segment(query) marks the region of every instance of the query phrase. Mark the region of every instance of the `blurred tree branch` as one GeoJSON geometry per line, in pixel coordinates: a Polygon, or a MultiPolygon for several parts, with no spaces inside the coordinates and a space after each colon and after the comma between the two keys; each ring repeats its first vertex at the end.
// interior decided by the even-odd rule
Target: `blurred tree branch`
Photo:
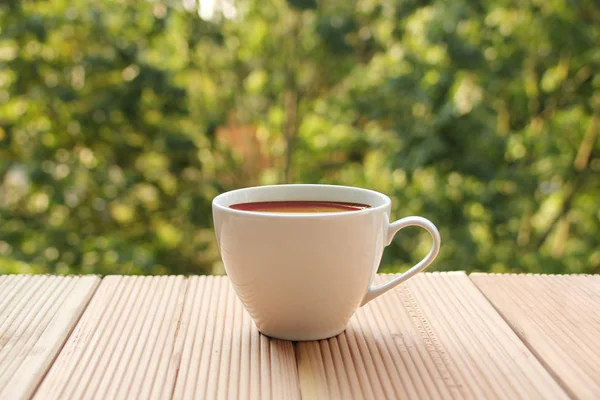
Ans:
{"type": "Polygon", "coordinates": [[[545,231],[541,234],[536,243],[535,247],[539,250],[543,245],[557,224],[564,218],[565,218],[571,209],[575,197],[578,192],[585,182],[585,180],[588,175],[585,170],[591,157],[593,145],[598,133],[598,116],[596,113],[590,121],[590,125],[580,145],[574,164],[576,175],[575,179],[572,183],[559,212],[554,218],[545,231]]]}

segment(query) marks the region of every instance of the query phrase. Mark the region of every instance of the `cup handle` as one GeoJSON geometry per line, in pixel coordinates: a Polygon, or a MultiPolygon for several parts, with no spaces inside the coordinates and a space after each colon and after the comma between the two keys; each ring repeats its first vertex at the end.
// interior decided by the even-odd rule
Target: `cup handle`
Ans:
{"type": "Polygon", "coordinates": [[[441,242],[441,238],[438,230],[434,224],[425,218],[416,216],[409,216],[396,221],[390,224],[388,228],[386,247],[390,244],[396,233],[402,229],[409,226],[418,226],[423,228],[429,232],[432,237],[433,241],[431,249],[427,255],[418,263],[402,274],[394,279],[384,284],[374,288],[369,288],[361,304],[361,307],[372,300],[404,282],[429,266],[436,257],[439,251],[441,242]]]}

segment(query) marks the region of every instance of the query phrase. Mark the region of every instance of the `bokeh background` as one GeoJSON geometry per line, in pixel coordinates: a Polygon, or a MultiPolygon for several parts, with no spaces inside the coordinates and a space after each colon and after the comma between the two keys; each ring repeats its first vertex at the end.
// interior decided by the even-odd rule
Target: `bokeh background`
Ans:
{"type": "MultiPolygon", "coordinates": [[[[393,218],[414,214],[426,216],[439,226],[443,239],[442,251],[432,269],[505,272],[600,273],[600,4],[593,0],[358,0],[155,0],[57,0],[51,1],[3,0],[0,4],[0,273],[194,274],[223,272],[212,226],[210,206],[212,198],[223,191],[246,186],[290,182],[354,185],[381,191],[393,198],[393,218]]],[[[426,233],[413,228],[405,230],[385,252],[381,271],[401,271],[416,262],[431,246],[426,233]]]]}

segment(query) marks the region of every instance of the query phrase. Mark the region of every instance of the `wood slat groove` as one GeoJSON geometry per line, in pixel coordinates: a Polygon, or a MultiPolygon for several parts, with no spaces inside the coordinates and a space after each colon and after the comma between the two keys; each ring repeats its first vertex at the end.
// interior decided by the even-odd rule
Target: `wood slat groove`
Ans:
{"type": "Polygon", "coordinates": [[[171,328],[168,333],[168,337],[171,338],[169,342],[170,344],[169,361],[166,365],[165,378],[166,382],[173,382],[170,388],[165,388],[161,394],[160,398],[166,397],[170,398],[174,389],[177,375],[178,375],[181,358],[181,348],[177,346],[178,342],[177,340],[180,335],[181,321],[183,314],[183,309],[188,291],[188,281],[186,278],[183,291],[177,298],[176,308],[178,311],[177,315],[173,314],[171,322],[171,328]]]}
{"type": "Polygon", "coordinates": [[[126,281],[114,279],[114,277],[108,277],[103,279],[101,284],[95,295],[65,346],[36,393],[36,398],[71,398],[74,391],[76,391],[83,375],[88,368],[94,368],[96,364],[92,359],[97,346],[101,344],[103,332],[117,313],[117,305],[122,304],[125,291],[126,281]],[[103,302],[105,298],[109,299],[108,305],[103,302]]]}
{"type": "MultiPolygon", "coordinates": [[[[296,347],[302,394],[309,398],[459,398],[526,398],[531,399],[568,398],[562,389],[494,309],[464,273],[420,274],[403,285],[359,309],[345,333],[335,338],[321,341],[318,346],[310,342],[297,342],[296,347]],[[338,382],[340,374],[332,371],[344,371],[351,382],[355,378],[361,386],[349,391],[342,391],[338,382]],[[343,351],[346,345],[351,358],[332,357],[338,347],[343,351]]],[[[375,283],[387,281],[389,277],[378,276],[375,283]]]]}
{"type": "Polygon", "coordinates": [[[471,279],[494,306],[499,313],[531,351],[572,397],[583,399],[595,399],[600,397],[600,346],[597,339],[600,335],[600,276],[564,276],[512,274],[499,275],[489,274],[472,274],[471,279]]]}
{"type": "MultiPolygon", "coordinates": [[[[198,326],[192,340],[193,344],[191,348],[193,352],[190,355],[192,362],[190,365],[190,372],[192,376],[192,385],[188,386],[188,391],[184,396],[184,398],[190,398],[199,394],[194,392],[198,386],[198,379],[200,375],[201,362],[203,354],[203,345],[205,341],[206,334],[206,330],[202,328],[208,325],[208,321],[210,320],[210,315],[207,309],[203,314],[200,314],[201,309],[199,307],[197,317],[203,316],[199,320],[199,329],[198,326]],[[196,357],[191,356],[196,352],[198,353],[196,357]]],[[[217,297],[212,295],[213,289],[213,285],[207,285],[208,289],[204,294],[209,298],[205,303],[203,300],[202,304],[208,304],[208,309],[214,307],[212,303],[217,297]]],[[[204,389],[203,385],[200,389],[204,389]]]]}
{"type": "Polygon", "coordinates": [[[273,397],[271,385],[270,372],[271,368],[270,345],[270,339],[263,335],[259,335],[260,355],[260,359],[261,361],[259,377],[260,383],[260,397],[269,398],[273,397]]]}
{"type": "Polygon", "coordinates": [[[118,319],[125,305],[132,296],[132,290],[126,290],[122,288],[119,298],[107,318],[101,321],[102,329],[91,339],[96,339],[93,343],[87,350],[87,356],[84,363],[73,378],[70,386],[64,395],[65,398],[81,399],[95,374],[98,365],[109,344],[114,333],[113,325],[118,322],[118,319]]]}
{"type": "MultiPolygon", "coordinates": [[[[125,317],[120,319],[128,323],[122,327],[124,334],[116,336],[116,342],[108,355],[106,351],[101,355],[100,364],[95,368],[100,369],[100,373],[95,374],[87,389],[99,397],[109,398],[106,392],[110,383],[112,388],[118,389],[120,382],[114,379],[121,363],[122,358],[127,352],[126,345],[133,336],[135,326],[138,325],[138,321],[146,315],[139,311],[152,287],[146,284],[152,278],[139,278],[139,282],[141,286],[139,294],[132,290],[133,302],[129,315],[133,314],[133,318],[125,317]],[[104,378],[107,373],[109,374],[107,378],[104,378]]],[[[110,334],[115,337],[115,330],[110,334]]]]}
{"type": "Polygon", "coordinates": [[[187,296],[196,296],[198,301],[193,302],[185,301],[182,323],[190,328],[181,330],[185,335],[180,344],[182,351],[180,369],[173,394],[174,399],[209,398],[219,399],[223,398],[242,399],[269,398],[278,399],[299,398],[299,391],[294,353],[292,343],[270,339],[259,334],[232,289],[228,279],[220,277],[190,277],[190,292],[187,296]]]}
{"type": "Polygon", "coordinates": [[[102,343],[101,352],[91,360],[95,360],[88,364],[84,370],[85,371],[80,380],[86,384],[78,385],[77,389],[71,397],[78,399],[89,397],[93,394],[98,394],[97,387],[108,371],[107,367],[112,358],[120,338],[123,337],[123,331],[128,320],[132,310],[127,304],[132,298],[135,303],[135,299],[139,298],[139,290],[143,279],[136,279],[132,289],[126,293],[112,320],[114,322],[106,327],[111,329],[107,334],[102,336],[100,343],[102,343]]]}
{"type": "Polygon", "coordinates": [[[368,397],[375,398],[375,394],[372,386],[370,382],[369,377],[365,368],[361,368],[363,364],[370,365],[369,360],[365,363],[362,358],[361,350],[358,345],[354,332],[351,330],[349,330],[347,335],[345,335],[346,340],[345,345],[351,358],[352,362],[352,366],[357,369],[358,373],[358,379],[360,384],[363,391],[368,397]]]}
{"type": "Polygon", "coordinates": [[[164,343],[157,358],[159,362],[155,377],[153,379],[154,384],[151,398],[165,398],[167,394],[171,392],[171,386],[168,391],[165,386],[160,390],[160,383],[169,378],[169,385],[174,385],[175,381],[171,379],[175,375],[170,373],[169,368],[173,366],[173,361],[179,363],[178,357],[173,357],[175,349],[171,344],[175,342],[175,333],[178,329],[183,308],[187,284],[187,280],[179,282],[185,286],[174,294],[174,302],[167,315],[171,315],[171,317],[163,328],[164,333],[160,342],[164,343]]]}
{"type": "Polygon", "coordinates": [[[253,329],[254,327],[250,324],[246,323],[248,327],[247,331],[250,338],[250,347],[249,351],[250,355],[250,393],[256,393],[258,398],[262,398],[260,389],[261,391],[260,366],[260,345],[259,341],[261,336],[255,333],[253,329]]]}
{"type": "Polygon", "coordinates": [[[330,359],[329,368],[334,371],[336,379],[338,383],[338,389],[342,396],[350,397],[350,394],[353,389],[353,386],[357,383],[353,380],[351,380],[347,372],[344,368],[335,368],[335,364],[341,364],[342,356],[339,346],[337,341],[328,341],[329,346],[325,345],[324,343],[320,343],[321,351],[324,352],[324,349],[330,350],[330,359]]]}
{"type": "MultiPolygon", "coordinates": [[[[439,398],[439,394],[434,384],[429,385],[429,390],[425,383],[430,376],[422,374],[423,370],[427,368],[419,352],[416,357],[410,353],[402,340],[395,340],[393,335],[387,335],[381,334],[387,338],[386,346],[390,351],[390,356],[397,367],[397,372],[402,380],[407,370],[408,380],[405,384],[406,389],[405,396],[413,398],[415,397],[426,398],[439,398]]],[[[381,332],[397,330],[402,331],[406,330],[405,326],[400,326],[391,319],[384,316],[394,312],[389,300],[394,297],[391,295],[386,299],[382,298],[381,301],[373,303],[372,308],[377,312],[373,319],[378,322],[381,321],[379,327],[381,332]]],[[[402,307],[402,302],[400,301],[397,307],[402,307]]]]}
{"type": "MultiPolygon", "coordinates": [[[[358,328],[356,332],[358,336],[361,348],[365,348],[368,355],[368,360],[373,366],[375,371],[377,372],[376,377],[377,378],[374,384],[376,388],[381,388],[381,394],[387,398],[395,397],[395,393],[394,384],[388,380],[384,378],[387,372],[377,345],[377,340],[370,341],[366,341],[364,337],[372,337],[375,335],[374,331],[369,324],[358,323],[358,328]]],[[[366,314],[362,314],[356,318],[360,321],[366,314]]]]}
{"type": "MultiPolygon", "coordinates": [[[[206,356],[201,358],[199,372],[199,376],[206,379],[205,381],[201,381],[198,387],[202,389],[201,393],[196,393],[199,397],[197,398],[214,398],[215,393],[210,393],[209,390],[215,382],[208,379],[208,373],[211,369],[210,367],[213,360],[213,353],[221,349],[221,338],[218,334],[219,325],[219,315],[223,315],[222,309],[224,301],[228,298],[224,296],[213,296],[216,300],[216,304],[209,308],[208,322],[206,326],[208,335],[203,338],[207,343],[214,344],[214,350],[212,346],[203,348],[206,356]],[[211,394],[213,395],[213,397],[206,397],[211,394]]],[[[215,282],[220,295],[223,291],[223,286],[224,280],[219,280],[219,282],[215,282]]],[[[220,322],[225,320],[221,317],[220,322]]]]}
{"type": "MultiPolygon", "coordinates": [[[[169,345],[170,340],[173,340],[169,332],[174,332],[178,322],[173,320],[181,315],[183,303],[179,301],[179,296],[185,289],[187,282],[180,279],[182,277],[168,277],[169,283],[168,290],[169,294],[166,301],[164,311],[161,315],[156,338],[156,345],[152,346],[152,351],[149,355],[149,360],[147,366],[146,373],[140,386],[131,385],[133,390],[139,391],[139,393],[131,392],[129,396],[143,398],[163,398],[159,385],[165,384],[166,369],[170,360],[170,354],[165,352],[169,345]],[[181,309],[177,306],[181,303],[181,309]],[[179,288],[177,284],[179,280],[179,288]]],[[[168,382],[169,393],[174,382],[168,382]]]]}
{"type": "MultiPolygon", "coordinates": [[[[0,381],[0,387],[5,385],[14,375],[18,366],[31,351],[37,342],[62,303],[74,287],[70,285],[68,279],[61,279],[56,287],[43,297],[43,302],[38,313],[34,312],[30,319],[24,319],[22,323],[17,327],[12,337],[13,342],[8,342],[5,348],[11,350],[5,354],[5,358],[0,355],[0,376],[4,377],[0,381]]],[[[31,310],[28,315],[32,314],[31,310]]]]}
{"type": "MultiPolygon", "coordinates": [[[[436,315],[435,310],[440,309],[444,309],[445,305],[435,296],[430,297],[428,293],[433,290],[433,287],[423,290],[421,282],[416,282],[412,291],[420,296],[420,303],[418,307],[415,300],[415,307],[419,308],[423,310],[421,314],[422,323],[426,325],[427,319],[425,313],[431,315],[430,319],[436,316],[441,324],[447,328],[444,332],[444,338],[448,340],[448,344],[454,347],[458,350],[456,364],[464,369],[453,368],[456,372],[452,373],[452,362],[446,353],[445,346],[440,343],[440,339],[429,327],[429,332],[428,339],[435,343],[436,351],[432,356],[432,358],[439,354],[438,359],[443,360],[443,364],[438,363],[434,363],[439,371],[442,366],[449,376],[453,376],[453,382],[459,381],[461,377],[470,388],[475,397],[482,398],[490,396],[490,393],[484,390],[491,387],[492,377],[488,376],[488,369],[486,363],[482,362],[477,366],[477,361],[483,361],[479,358],[473,355],[469,352],[473,342],[478,342],[475,336],[468,342],[461,340],[462,335],[460,330],[465,328],[464,320],[458,320],[455,317],[450,319],[446,316],[450,313],[455,314],[453,311],[453,307],[448,307],[449,312],[436,315]],[[457,321],[462,323],[456,324],[457,321]],[[481,384],[485,381],[485,385],[481,384]]],[[[444,383],[449,383],[440,371],[444,383]]],[[[426,275],[423,275],[422,281],[426,280],[426,275]]],[[[466,325],[466,329],[470,332],[469,325],[466,325]]]]}
{"type": "Polygon", "coordinates": [[[110,399],[124,397],[127,392],[129,387],[128,382],[131,382],[133,375],[138,368],[141,355],[141,351],[146,345],[148,339],[148,335],[143,333],[148,332],[154,321],[156,314],[151,311],[156,309],[157,304],[161,298],[164,290],[164,286],[159,285],[160,280],[152,276],[150,280],[148,291],[150,298],[148,305],[136,320],[135,324],[130,336],[133,340],[134,344],[127,347],[119,363],[114,370],[114,375],[117,380],[111,387],[107,389],[106,398],[110,399]]]}
{"type": "Polygon", "coordinates": [[[53,292],[61,283],[65,283],[65,280],[53,279],[41,290],[33,292],[32,297],[27,296],[23,296],[19,304],[22,307],[18,309],[18,313],[14,317],[4,328],[0,334],[10,338],[3,346],[0,350],[0,374],[3,372],[6,360],[16,349],[15,345],[23,335],[26,339],[30,337],[30,334],[26,333],[25,329],[29,328],[31,323],[37,323],[40,321],[36,317],[40,312],[44,313],[51,304],[48,300],[52,297],[53,292]]]}
{"type": "Polygon", "coordinates": [[[342,387],[339,382],[334,366],[327,360],[331,360],[332,358],[331,352],[328,346],[322,346],[320,342],[319,346],[319,350],[324,356],[323,358],[325,362],[323,366],[324,368],[324,373],[331,384],[334,388],[334,390],[341,391],[342,387]]]}
{"type": "Polygon", "coordinates": [[[147,398],[170,397],[174,379],[169,383],[169,376],[175,376],[169,368],[171,364],[171,338],[174,334],[180,315],[177,311],[178,303],[182,309],[185,280],[181,277],[127,277],[113,276],[104,279],[96,294],[64,348],[36,393],[36,398],[129,398],[129,390],[133,387],[133,396],[147,398]]]}
{"type": "MultiPolygon", "coordinates": [[[[218,366],[219,378],[214,387],[214,389],[223,388],[223,397],[234,397],[238,394],[231,394],[231,387],[228,383],[233,370],[239,374],[239,365],[235,362],[233,353],[234,345],[234,335],[235,323],[237,315],[235,304],[236,299],[234,294],[228,293],[225,315],[230,315],[232,318],[223,318],[223,335],[224,350],[220,358],[220,362],[218,366]]],[[[227,285],[227,291],[231,290],[230,285],[227,285]]]]}
{"type": "Polygon", "coordinates": [[[391,370],[398,374],[399,373],[394,364],[389,360],[387,352],[382,351],[380,343],[385,341],[379,330],[378,321],[369,319],[370,313],[369,313],[356,317],[360,320],[364,317],[367,321],[361,324],[362,331],[365,336],[371,336],[375,339],[371,346],[367,345],[369,352],[371,352],[377,369],[379,373],[379,384],[383,386],[385,392],[387,397],[399,397],[403,391],[398,381],[389,381],[381,377],[386,375],[389,370],[391,370]]]}
{"type": "MultiPolygon", "coordinates": [[[[96,291],[94,296],[85,311],[68,340],[69,346],[65,345],[42,383],[44,397],[58,397],[62,394],[63,386],[48,384],[53,382],[53,376],[59,371],[68,377],[74,371],[77,365],[86,365],[80,361],[86,348],[84,345],[94,332],[93,330],[87,329],[91,319],[95,324],[97,321],[89,316],[91,315],[100,319],[104,318],[104,314],[108,311],[108,307],[97,307],[102,303],[102,299],[109,290],[114,293],[115,288],[110,285],[114,281],[108,280],[105,278],[96,291]]],[[[38,390],[35,397],[41,397],[38,390]]],[[[117,282],[120,286],[121,282],[117,282]]]]}
{"type": "MultiPolygon", "coordinates": [[[[214,349],[208,349],[208,357],[205,358],[206,362],[201,364],[203,368],[200,369],[201,376],[208,376],[208,371],[212,371],[215,358],[222,350],[222,325],[226,319],[218,317],[224,315],[223,309],[226,305],[228,298],[225,292],[224,296],[218,296],[217,304],[214,308],[214,314],[212,317],[211,325],[215,328],[208,331],[213,335],[207,339],[214,345],[214,349]]],[[[204,392],[202,397],[207,398],[214,398],[216,394],[216,380],[208,380],[204,386],[204,392]]],[[[224,280],[219,281],[218,289],[220,293],[224,293],[224,280]]]]}
{"type": "Polygon", "coordinates": [[[273,340],[259,334],[234,293],[228,280],[221,277],[129,277],[115,276],[104,279],[65,345],[35,394],[35,399],[57,399],[80,398],[92,399],[245,398],[299,399],[299,385],[292,343],[273,340]],[[239,388],[245,378],[246,389],[239,388]]]}
{"type": "Polygon", "coordinates": [[[251,329],[253,329],[252,325],[249,321],[247,316],[244,312],[239,323],[242,327],[241,336],[241,340],[240,357],[241,361],[240,374],[239,397],[242,398],[249,398],[251,392],[251,377],[250,373],[251,367],[251,354],[248,350],[251,342],[251,329]]]}
{"type": "MultiPolygon", "coordinates": [[[[243,336],[244,338],[243,331],[239,331],[239,327],[243,325],[245,312],[242,307],[238,307],[235,301],[232,303],[234,310],[234,317],[231,324],[232,346],[232,354],[231,365],[232,369],[230,372],[230,380],[235,380],[242,383],[243,378],[242,370],[243,336]],[[236,332],[242,332],[241,339],[236,335],[236,332]]],[[[236,385],[232,388],[228,387],[228,394],[233,390],[233,393],[228,397],[235,398],[240,398],[240,385],[236,385]]],[[[220,386],[224,384],[223,382],[220,386]]]]}
{"type": "Polygon", "coordinates": [[[24,399],[29,397],[36,389],[62,347],[93,294],[100,280],[96,276],[79,277],[34,276],[7,276],[2,279],[2,289],[0,293],[0,302],[2,309],[0,313],[0,399],[24,399]]]}
{"type": "MultiPolygon", "coordinates": [[[[420,396],[424,396],[424,398],[440,398],[441,395],[437,387],[432,378],[433,374],[429,371],[438,371],[441,380],[448,381],[449,376],[452,381],[453,379],[446,367],[441,370],[437,370],[435,365],[432,359],[423,355],[428,354],[427,350],[418,346],[413,346],[409,347],[405,341],[422,337],[419,329],[413,332],[413,317],[409,314],[412,308],[410,299],[406,297],[410,292],[402,287],[383,298],[378,302],[373,303],[371,307],[381,309],[380,317],[384,322],[390,332],[398,332],[390,336],[395,339],[389,349],[397,351],[397,356],[408,369],[411,380],[416,387],[421,387],[420,396]],[[386,318],[386,315],[393,315],[395,313],[401,314],[402,318],[386,318]],[[411,372],[416,370],[416,375],[411,372]],[[413,336],[409,333],[414,332],[413,336]]],[[[417,317],[417,327],[420,326],[420,319],[417,317]]],[[[455,386],[450,385],[451,389],[455,386]]]]}
{"type": "Polygon", "coordinates": [[[180,327],[180,332],[186,332],[178,338],[179,348],[183,349],[181,353],[181,359],[177,376],[176,384],[173,389],[173,398],[180,398],[184,396],[183,390],[190,374],[192,360],[191,351],[186,351],[184,347],[185,340],[190,334],[193,337],[192,342],[188,344],[188,348],[194,349],[197,329],[199,321],[199,313],[193,313],[196,302],[197,295],[200,294],[200,300],[205,296],[210,296],[210,288],[205,288],[206,279],[189,279],[187,285],[189,288],[188,294],[184,308],[181,324],[188,328],[183,330],[180,327]]]}
{"type": "MultiPolygon", "coordinates": [[[[45,329],[43,334],[36,343],[36,346],[50,346],[54,349],[48,355],[47,364],[35,385],[31,389],[29,398],[33,395],[58,356],[62,351],[64,345],[74,329],[80,317],[84,312],[95,293],[101,281],[100,277],[96,275],[85,275],[87,276],[77,277],[77,282],[69,297],[65,299],[57,313],[53,319],[45,329]],[[65,321],[65,316],[69,318],[65,321]]],[[[31,370],[36,361],[35,357],[29,357],[15,374],[18,375],[31,370]]]]}
{"type": "Polygon", "coordinates": [[[155,277],[159,289],[154,293],[152,301],[146,305],[148,309],[143,325],[146,329],[142,329],[143,337],[138,337],[138,342],[143,342],[145,346],[138,346],[133,350],[139,352],[129,360],[136,360],[124,365],[120,368],[124,369],[128,379],[123,381],[124,385],[120,382],[114,385],[109,382],[108,392],[115,393],[114,398],[121,399],[140,396],[139,392],[144,384],[149,370],[151,371],[150,360],[152,361],[164,316],[167,311],[170,299],[174,290],[174,280],[166,277],[155,277]]]}
{"type": "MultiPolygon", "coordinates": [[[[6,309],[1,317],[2,325],[0,325],[0,338],[6,338],[8,329],[16,322],[18,325],[27,316],[27,306],[31,311],[36,305],[37,296],[43,295],[48,288],[47,286],[44,290],[39,291],[38,288],[43,285],[44,281],[43,279],[37,279],[31,286],[27,286],[23,294],[17,293],[6,306],[6,309]]],[[[5,344],[5,340],[0,339],[0,344],[5,344]]],[[[48,283],[52,282],[49,278],[48,283]]]]}
{"type": "MultiPolygon", "coordinates": [[[[0,300],[0,317],[4,314],[6,309],[11,303],[17,294],[21,293],[21,289],[27,284],[31,284],[34,279],[28,279],[24,276],[21,275],[17,276],[6,276],[4,280],[5,283],[0,293],[3,293],[3,297],[0,300]]],[[[0,319],[0,324],[3,323],[3,319],[0,319]]],[[[41,278],[39,281],[41,282],[41,278]]]]}
{"type": "MultiPolygon", "coordinates": [[[[446,383],[452,395],[455,387],[454,383],[457,378],[451,368],[452,362],[449,358],[438,338],[431,329],[427,321],[425,314],[430,309],[429,302],[429,297],[426,292],[422,294],[423,300],[419,303],[415,298],[414,293],[420,293],[420,286],[418,282],[414,282],[414,289],[410,291],[408,287],[403,287],[399,293],[402,303],[408,309],[409,323],[404,327],[409,330],[412,324],[416,327],[418,335],[425,345],[424,350],[418,354],[424,360],[429,360],[425,364],[428,373],[420,376],[427,379],[431,376],[438,375],[441,382],[446,383]]],[[[431,387],[436,389],[437,395],[441,395],[442,391],[433,381],[431,387]]],[[[458,343],[452,336],[452,340],[454,344],[458,343]]],[[[434,308],[439,307],[434,304],[434,308]]]]}

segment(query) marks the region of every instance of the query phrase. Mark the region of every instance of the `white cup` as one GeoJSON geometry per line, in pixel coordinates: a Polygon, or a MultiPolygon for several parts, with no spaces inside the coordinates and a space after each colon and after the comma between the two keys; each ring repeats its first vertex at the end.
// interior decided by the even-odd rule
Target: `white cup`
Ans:
{"type": "Polygon", "coordinates": [[[410,278],[427,267],[437,256],[440,246],[440,235],[434,224],[422,217],[410,216],[390,223],[391,200],[386,195],[362,188],[324,185],[276,185],[247,188],[226,192],[214,198],[212,206],[216,235],[226,272],[237,294],[260,332],[274,338],[298,341],[325,339],[343,333],[351,317],[358,308],[410,278]],[[423,260],[401,275],[378,287],[371,287],[372,280],[377,271],[384,248],[389,245],[397,232],[406,226],[419,226],[428,231],[433,239],[432,248],[423,260]],[[233,204],[267,201],[289,201],[293,200],[350,202],[365,204],[371,207],[357,211],[321,213],[293,213],[245,211],[229,208],[233,204]]]}

